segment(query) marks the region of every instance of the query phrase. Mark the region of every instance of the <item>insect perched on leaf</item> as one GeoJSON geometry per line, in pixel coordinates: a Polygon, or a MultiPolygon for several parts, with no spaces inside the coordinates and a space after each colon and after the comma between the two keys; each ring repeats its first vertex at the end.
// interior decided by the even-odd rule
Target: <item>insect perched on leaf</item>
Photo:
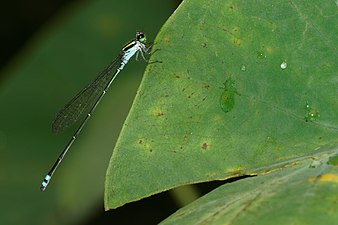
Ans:
{"type": "Polygon", "coordinates": [[[234,79],[233,81],[231,77],[224,82],[224,90],[220,97],[220,104],[221,108],[225,113],[229,112],[234,108],[235,102],[235,94],[239,94],[234,86],[234,79]]]}
{"type": "Polygon", "coordinates": [[[44,192],[53,175],[59,165],[68,151],[90,117],[116,77],[128,62],[130,58],[136,54],[136,59],[139,53],[145,61],[147,61],[144,56],[144,53],[149,53],[150,47],[146,47],[146,37],[144,33],[140,32],[136,32],[136,38],[124,45],[121,49],[119,54],[97,77],[93,82],[81,91],[67,104],[57,114],[55,119],[52,124],[52,130],[54,133],[58,133],[74,124],[84,112],[88,112],[85,118],[76,131],[50,170],[45,177],[41,185],[40,190],[44,192]],[[110,72],[115,71],[115,74],[110,72]]]}

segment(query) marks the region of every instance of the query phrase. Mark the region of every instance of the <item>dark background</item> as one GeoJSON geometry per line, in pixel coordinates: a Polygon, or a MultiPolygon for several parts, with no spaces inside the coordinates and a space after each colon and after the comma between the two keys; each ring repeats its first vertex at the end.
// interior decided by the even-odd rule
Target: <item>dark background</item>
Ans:
{"type": "Polygon", "coordinates": [[[0,60],[1,69],[8,64],[11,59],[23,48],[28,41],[39,29],[43,27],[45,23],[54,17],[57,16],[58,12],[71,3],[81,1],[77,0],[68,1],[66,0],[55,0],[51,1],[35,0],[27,1],[13,0],[11,1],[2,1],[0,9],[1,33],[0,40],[1,45],[0,60]]]}

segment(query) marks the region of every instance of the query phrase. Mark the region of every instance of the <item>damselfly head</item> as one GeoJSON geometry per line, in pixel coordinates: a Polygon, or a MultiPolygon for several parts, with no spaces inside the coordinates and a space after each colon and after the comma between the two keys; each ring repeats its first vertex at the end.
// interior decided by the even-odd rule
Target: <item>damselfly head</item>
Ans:
{"type": "Polygon", "coordinates": [[[139,42],[144,43],[146,42],[146,37],[144,33],[140,32],[136,32],[136,38],[139,42]]]}

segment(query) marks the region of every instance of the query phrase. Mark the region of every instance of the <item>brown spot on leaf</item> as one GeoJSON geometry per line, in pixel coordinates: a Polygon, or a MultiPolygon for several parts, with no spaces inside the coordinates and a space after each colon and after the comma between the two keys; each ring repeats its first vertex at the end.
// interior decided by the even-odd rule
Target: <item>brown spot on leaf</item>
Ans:
{"type": "Polygon", "coordinates": [[[202,145],[202,149],[206,150],[207,149],[209,145],[207,143],[203,143],[202,145]]]}
{"type": "Polygon", "coordinates": [[[194,95],[194,92],[193,92],[187,97],[190,98],[194,95]]]}

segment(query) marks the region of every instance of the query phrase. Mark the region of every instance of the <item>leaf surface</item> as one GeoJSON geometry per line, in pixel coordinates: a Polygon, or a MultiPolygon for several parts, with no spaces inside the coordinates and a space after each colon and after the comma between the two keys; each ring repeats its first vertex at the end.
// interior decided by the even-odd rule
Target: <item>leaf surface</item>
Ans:
{"type": "Polygon", "coordinates": [[[302,0],[288,1],[217,1],[196,0],[184,1],[166,23],[156,38],[153,49],[158,49],[149,60],[162,62],[149,64],[131,110],[122,130],[111,159],[106,177],[105,204],[106,209],[113,208],[180,185],[224,179],[244,174],[259,174],[271,169],[276,164],[282,166],[292,159],[320,152],[338,143],[337,90],[337,39],[336,12],[337,5],[332,1],[315,1],[310,3],[302,0]]]}

